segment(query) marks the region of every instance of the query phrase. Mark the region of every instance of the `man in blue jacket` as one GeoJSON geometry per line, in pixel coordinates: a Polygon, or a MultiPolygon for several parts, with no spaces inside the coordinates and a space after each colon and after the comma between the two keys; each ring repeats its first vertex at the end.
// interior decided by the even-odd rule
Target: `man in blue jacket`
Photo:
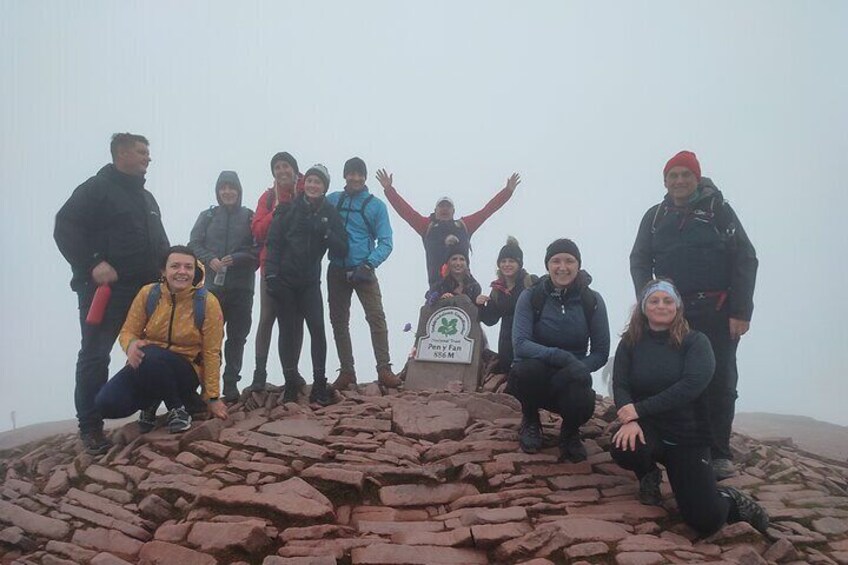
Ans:
{"type": "Polygon", "coordinates": [[[330,263],[327,276],[330,319],[341,367],[339,376],[333,386],[339,391],[357,383],[349,328],[351,299],[354,290],[362,305],[371,334],[372,346],[374,351],[379,384],[391,388],[397,388],[401,381],[391,370],[387,325],[382,303],[382,296],[375,270],[389,257],[393,247],[391,227],[385,203],[370,193],[366,185],[367,171],[365,162],[360,157],[353,157],[345,163],[343,173],[346,183],[344,190],[335,192],[327,196],[327,201],[338,209],[343,221],[349,238],[349,247],[347,255],[343,257],[329,253],[330,263]]]}

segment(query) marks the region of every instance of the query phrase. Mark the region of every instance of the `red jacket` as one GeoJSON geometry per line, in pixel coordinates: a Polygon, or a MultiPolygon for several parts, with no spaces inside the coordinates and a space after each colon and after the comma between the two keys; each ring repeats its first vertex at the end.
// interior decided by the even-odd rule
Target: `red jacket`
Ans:
{"type": "Polygon", "coordinates": [[[264,274],[265,259],[267,254],[266,247],[266,241],[275,209],[279,204],[291,201],[295,195],[303,192],[304,184],[304,179],[302,175],[298,174],[294,194],[290,192],[282,193],[275,189],[276,184],[263,192],[260,197],[257,206],[251,226],[251,231],[256,242],[260,247],[260,251],[259,258],[261,274],[264,274]]]}

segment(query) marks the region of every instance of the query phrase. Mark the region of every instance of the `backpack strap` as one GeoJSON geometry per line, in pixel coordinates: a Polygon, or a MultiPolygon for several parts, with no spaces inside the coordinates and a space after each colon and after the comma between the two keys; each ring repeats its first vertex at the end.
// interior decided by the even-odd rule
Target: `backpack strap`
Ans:
{"type": "Polygon", "coordinates": [[[149,320],[155,310],[161,296],[161,283],[156,283],[150,290],[148,294],[147,299],[145,305],[145,309],[146,315],[149,320]]]}
{"type": "MultiPolygon", "coordinates": [[[[533,321],[534,325],[540,320],[542,312],[547,296],[547,292],[543,280],[539,279],[531,289],[531,304],[533,311],[533,321]]],[[[598,307],[597,296],[587,285],[580,290],[580,297],[581,305],[588,328],[591,329],[591,324],[595,313],[598,307]]]]}
{"type": "Polygon", "coordinates": [[[544,282],[540,279],[531,289],[531,304],[533,312],[533,322],[534,326],[540,320],[542,311],[547,297],[544,282]]]}
{"type": "MultiPolygon", "coordinates": [[[[197,329],[201,332],[205,319],[205,310],[208,291],[205,287],[200,287],[195,292],[193,298],[193,304],[194,322],[197,329]]],[[[151,289],[147,297],[145,305],[145,309],[148,321],[154,312],[162,294],[162,287],[161,283],[156,283],[151,289]]]]}
{"type": "MultiPolygon", "coordinates": [[[[347,195],[344,191],[336,204],[336,208],[339,213],[345,212],[349,213],[354,212],[359,212],[368,231],[369,235],[373,239],[377,239],[376,228],[372,225],[365,212],[368,205],[373,199],[374,195],[369,193],[358,210],[353,209],[350,204],[346,209],[344,206],[344,202],[347,195]]],[[[348,199],[352,202],[352,199],[348,199]]]]}
{"type": "Polygon", "coordinates": [[[584,286],[581,290],[580,295],[581,304],[588,328],[591,330],[591,323],[598,306],[597,298],[595,294],[588,286],[584,286]]]}

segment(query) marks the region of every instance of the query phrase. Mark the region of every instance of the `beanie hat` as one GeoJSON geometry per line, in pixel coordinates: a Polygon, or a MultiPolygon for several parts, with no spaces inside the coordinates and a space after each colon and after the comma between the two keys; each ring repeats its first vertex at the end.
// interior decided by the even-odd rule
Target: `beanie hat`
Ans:
{"type": "Polygon", "coordinates": [[[328,190],[330,183],[330,176],[328,171],[326,167],[322,164],[318,163],[309,168],[305,174],[304,179],[309,176],[312,175],[318,176],[324,184],[325,192],[328,190]]]}
{"type": "Polygon", "coordinates": [[[358,172],[362,174],[362,176],[367,177],[367,168],[365,162],[361,158],[357,157],[353,157],[345,162],[343,173],[343,177],[347,177],[349,173],[358,172]]]}
{"type": "Polygon", "coordinates": [[[462,255],[466,259],[466,263],[470,265],[469,248],[468,242],[457,241],[457,242],[451,244],[447,247],[445,257],[445,261],[449,262],[450,258],[456,255],[462,255]]]}
{"type": "Polygon", "coordinates": [[[296,160],[290,153],[286,152],[278,152],[272,157],[271,162],[271,169],[273,174],[273,169],[276,162],[280,161],[284,161],[288,163],[294,170],[297,175],[299,172],[298,164],[296,160]]]}
{"type": "Polygon", "coordinates": [[[674,299],[677,308],[682,307],[682,298],[674,285],[670,281],[662,279],[651,281],[646,287],[645,286],[640,304],[641,313],[646,314],[646,308],[648,300],[652,294],[660,291],[665,292],[674,299]]]}
{"type": "Polygon", "coordinates": [[[686,168],[692,172],[699,181],[701,177],[701,170],[699,162],[694,152],[684,150],[679,152],[668,161],[663,170],[663,178],[667,175],[670,169],[677,166],[681,166],[686,168]]]}
{"type": "Polygon", "coordinates": [[[572,240],[565,238],[555,240],[547,248],[545,256],[545,268],[547,271],[547,266],[550,259],[555,255],[562,253],[566,253],[570,254],[576,258],[578,265],[582,265],[582,262],[580,252],[576,244],[572,240]]]}
{"type": "Polygon", "coordinates": [[[502,259],[510,258],[515,260],[519,265],[519,267],[523,267],[523,252],[520,247],[518,241],[513,236],[508,236],[506,244],[501,249],[497,259],[497,263],[500,263],[502,259]]]}

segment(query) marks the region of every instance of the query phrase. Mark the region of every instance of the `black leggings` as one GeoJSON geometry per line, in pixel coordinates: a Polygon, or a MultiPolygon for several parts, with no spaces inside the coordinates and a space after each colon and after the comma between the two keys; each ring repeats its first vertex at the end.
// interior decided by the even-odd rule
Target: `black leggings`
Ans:
{"type": "Polygon", "coordinates": [[[312,363],[314,381],[324,380],[327,376],[325,371],[327,347],[324,322],[323,301],[319,282],[311,285],[300,287],[281,286],[275,295],[280,333],[279,350],[285,380],[290,381],[297,373],[297,365],[302,344],[294,336],[302,335],[302,326],[304,319],[310,334],[312,363]]]}
{"type": "Polygon", "coordinates": [[[680,512],[685,523],[703,535],[713,534],[727,522],[731,506],[730,501],[719,494],[714,473],[710,464],[710,446],[688,446],[668,444],[660,439],[652,427],[647,422],[640,422],[647,444],[639,442],[635,451],[624,451],[612,445],[610,451],[612,457],[618,465],[625,469],[632,470],[639,479],[656,468],[656,462],[662,463],[665,467],[667,475],[680,512]]]}
{"type": "Polygon", "coordinates": [[[568,369],[552,366],[536,359],[528,359],[515,364],[511,371],[509,379],[509,391],[521,402],[523,414],[528,418],[538,420],[538,410],[542,408],[558,413],[563,419],[563,430],[573,432],[590,419],[594,411],[595,395],[590,382],[578,377],[574,377],[568,369]]]}

